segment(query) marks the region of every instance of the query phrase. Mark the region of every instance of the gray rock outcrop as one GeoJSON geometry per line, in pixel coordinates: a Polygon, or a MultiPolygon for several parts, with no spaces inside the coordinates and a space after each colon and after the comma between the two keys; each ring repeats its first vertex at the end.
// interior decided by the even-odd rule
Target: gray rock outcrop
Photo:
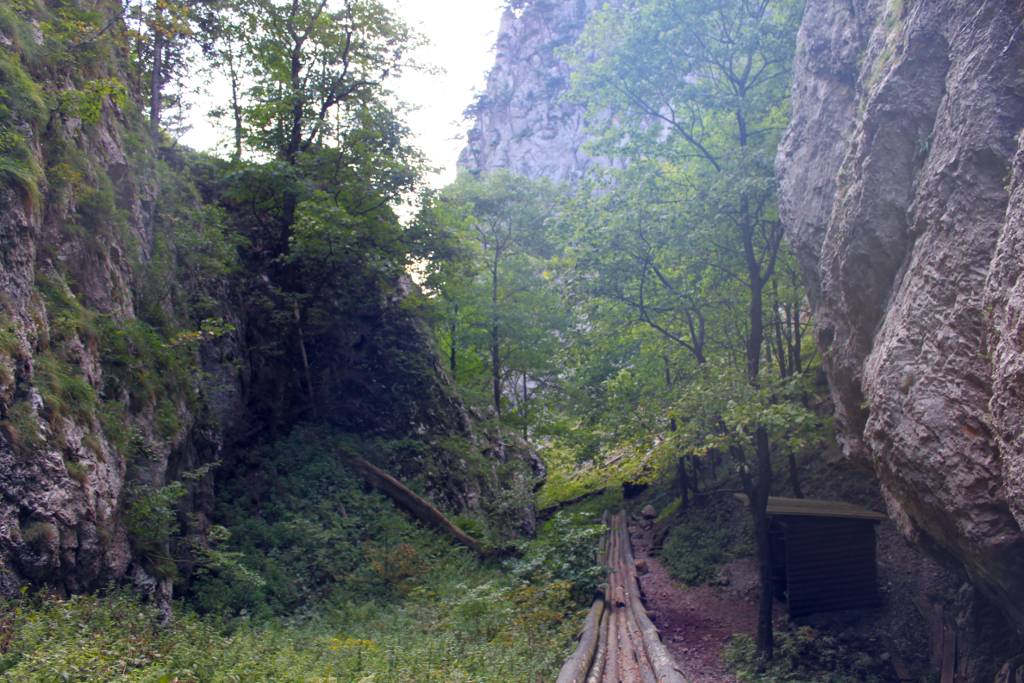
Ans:
{"type": "Polygon", "coordinates": [[[518,14],[509,8],[503,15],[497,38],[495,64],[489,73],[485,91],[468,111],[475,121],[458,162],[460,168],[473,172],[487,172],[501,167],[533,179],[546,177],[558,182],[579,180],[590,168],[613,166],[621,162],[610,158],[590,156],[582,147],[593,137],[587,132],[584,108],[578,104],[560,99],[570,84],[571,68],[558,54],[558,48],[571,45],[578,39],[590,14],[606,3],[598,0],[551,2],[534,0],[518,14]]]}
{"type": "Polygon", "coordinates": [[[792,120],[777,157],[781,212],[802,270],[837,410],[837,433],[849,458],[866,459],[877,473],[891,514],[909,538],[961,570],[1020,627],[1024,630],[1024,417],[1020,395],[1024,379],[1021,275],[1024,232],[1024,159],[1019,135],[1024,124],[1024,13],[1020,4],[1001,0],[810,0],[801,30],[793,87],[792,120]]]}

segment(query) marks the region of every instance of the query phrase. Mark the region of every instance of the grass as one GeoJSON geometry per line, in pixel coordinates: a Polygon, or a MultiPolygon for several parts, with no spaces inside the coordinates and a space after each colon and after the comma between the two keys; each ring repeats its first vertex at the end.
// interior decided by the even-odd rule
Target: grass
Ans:
{"type": "Polygon", "coordinates": [[[337,610],[300,625],[285,625],[280,619],[259,623],[242,618],[230,622],[214,615],[200,616],[179,604],[170,626],[159,626],[157,611],[128,590],[112,589],[104,596],[90,595],[61,599],[42,592],[0,605],[0,677],[11,683],[46,681],[88,681],[209,683],[394,681],[488,683],[551,681],[573,646],[572,637],[581,615],[568,597],[569,585],[558,581],[539,588],[468,560],[450,567],[446,575],[397,604],[378,608],[372,604],[337,610]]]}

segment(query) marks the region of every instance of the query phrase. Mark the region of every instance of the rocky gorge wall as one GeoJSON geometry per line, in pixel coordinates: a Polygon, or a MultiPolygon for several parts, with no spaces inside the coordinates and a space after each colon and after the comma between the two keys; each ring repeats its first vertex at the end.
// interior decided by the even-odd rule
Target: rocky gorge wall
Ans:
{"type": "Polygon", "coordinates": [[[569,85],[571,69],[558,55],[558,48],[571,45],[579,38],[590,14],[606,3],[598,0],[533,0],[519,13],[507,8],[502,18],[495,47],[495,62],[489,73],[485,90],[467,112],[475,119],[458,162],[460,168],[473,172],[486,172],[502,167],[533,179],[545,177],[557,182],[580,180],[590,168],[612,166],[622,162],[606,157],[594,157],[582,149],[592,136],[587,132],[583,106],[560,98],[569,85]]]}
{"type": "MultiPolygon", "coordinates": [[[[0,594],[9,595],[28,582],[66,593],[98,590],[112,581],[132,581],[168,610],[174,575],[187,579],[188,562],[176,568],[151,557],[188,554],[171,535],[202,543],[211,522],[217,493],[212,465],[221,460],[223,473],[242,458],[258,470],[260,448],[304,421],[325,424],[369,442],[390,444],[374,461],[446,510],[486,510],[490,500],[514,490],[527,493],[505,507],[525,535],[534,532],[532,489],[545,467],[524,442],[478,425],[438,363],[426,325],[418,318],[414,288],[405,277],[362,307],[322,323],[327,332],[308,342],[308,359],[277,337],[266,293],[273,285],[257,260],[238,266],[238,251],[223,237],[224,222],[210,232],[192,168],[197,155],[173,146],[155,147],[123,52],[90,47],[71,66],[38,58],[51,46],[39,26],[0,6],[0,594]],[[122,98],[86,84],[129,84],[122,98]],[[218,319],[213,331],[197,332],[204,320],[218,319]],[[180,497],[161,498],[163,491],[180,491],[180,497]],[[233,266],[211,263],[226,256],[233,266]]],[[[117,19],[121,7],[100,3],[91,8],[117,19]]]]}
{"type": "Polygon", "coordinates": [[[999,0],[809,0],[800,34],[792,97],[792,120],[776,157],[781,213],[801,267],[814,319],[814,336],[823,354],[836,407],[837,434],[848,457],[869,463],[879,478],[890,513],[906,536],[968,577],[1020,630],[1024,630],[1024,411],[1020,408],[1024,380],[1021,275],[1024,225],[1024,10],[1019,3],[999,0]]]}

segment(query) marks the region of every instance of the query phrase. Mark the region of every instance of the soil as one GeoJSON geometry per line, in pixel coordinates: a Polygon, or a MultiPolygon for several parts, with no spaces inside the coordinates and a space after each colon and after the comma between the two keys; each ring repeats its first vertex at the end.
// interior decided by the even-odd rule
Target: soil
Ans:
{"type": "Polygon", "coordinates": [[[709,683],[736,682],[736,677],[727,671],[721,659],[722,650],[735,633],[752,633],[756,626],[757,572],[751,558],[743,558],[730,563],[723,568],[730,574],[730,585],[726,587],[703,586],[694,588],[684,588],[674,580],[657,560],[635,546],[635,552],[647,562],[648,573],[639,577],[647,608],[655,614],[655,623],[689,683],[709,683]]]}

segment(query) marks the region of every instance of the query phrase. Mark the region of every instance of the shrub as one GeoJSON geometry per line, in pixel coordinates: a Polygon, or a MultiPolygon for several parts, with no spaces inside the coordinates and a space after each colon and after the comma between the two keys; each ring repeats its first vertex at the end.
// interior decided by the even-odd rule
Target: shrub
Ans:
{"type": "MultiPolygon", "coordinates": [[[[364,492],[362,480],[338,463],[328,447],[297,434],[250,455],[250,460],[225,473],[215,519],[230,531],[230,540],[223,548],[246,557],[239,562],[266,581],[263,587],[241,582],[216,571],[199,571],[194,593],[197,607],[203,611],[270,618],[278,615],[300,621],[351,605],[406,596],[425,581],[424,577],[457,551],[436,533],[413,524],[386,499],[374,492],[364,492]]],[[[351,438],[347,449],[358,452],[361,444],[351,438]]]]}
{"type": "Polygon", "coordinates": [[[534,584],[541,585],[554,581],[565,581],[569,585],[572,598],[579,604],[589,601],[605,574],[604,568],[596,563],[595,556],[597,541],[605,532],[604,525],[592,523],[592,515],[559,512],[544,528],[542,534],[538,539],[527,544],[522,559],[508,561],[508,566],[512,573],[534,584]]]}
{"type": "Polygon", "coordinates": [[[743,514],[738,520],[729,507],[717,506],[704,508],[691,508],[680,523],[673,528],[662,547],[661,555],[667,565],[670,573],[688,585],[699,585],[713,579],[718,566],[733,558],[750,552],[749,546],[751,537],[749,516],[743,514]]]}
{"type": "Polygon", "coordinates": [[[836,639],[826,635],[809,626],[785,629],[775,631],[775,648],[773,660],[765,665],[756,655],[756,646],[752,637],[748,635],[736,635],[722,654],[728,666],[736,675],[739,683],[780,683],[794,681],[809,683],[882,683],[888,679],[879,673],[884,664],[867,653],[855,651],[838,643],[836,639]]]}

